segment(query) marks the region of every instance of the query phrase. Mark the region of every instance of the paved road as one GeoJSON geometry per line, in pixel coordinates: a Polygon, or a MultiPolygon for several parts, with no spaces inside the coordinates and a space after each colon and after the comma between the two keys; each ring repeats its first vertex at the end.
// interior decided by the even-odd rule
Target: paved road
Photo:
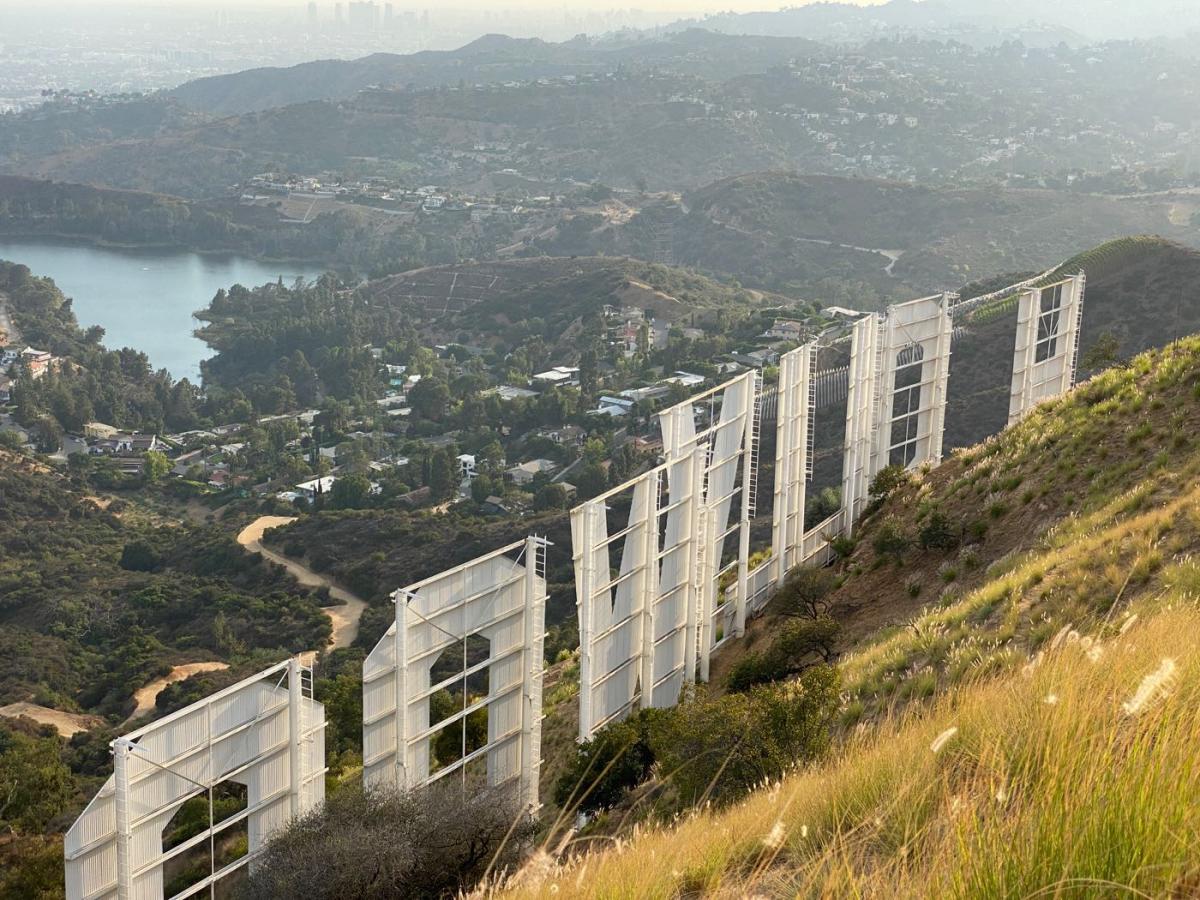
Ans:
{"type": "MultiPolygon", "coordinates": [[[[295,560],[263,546],[262,538],[265,531],[295,521],[293,517],[263,516],[253,522],[238,535],[239,544],[283,566],[303,585],[311,587],[328,587],[332,598],[341,601],[342,605],[324,608],[333,626],[332,640],[329,649],[349,647],[358,634],[360,619],[367,606],[365,601],[341,587],[329,577],[313,571],[295,560]]],[[[316,655],[314,651],[305,658],[316,655]]]]}

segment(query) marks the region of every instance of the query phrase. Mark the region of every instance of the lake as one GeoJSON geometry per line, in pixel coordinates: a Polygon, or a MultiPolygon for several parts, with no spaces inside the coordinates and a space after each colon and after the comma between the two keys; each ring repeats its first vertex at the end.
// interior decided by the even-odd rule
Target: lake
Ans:
{"type": "Polygon", "coordinates": [[[184,251],[125,250],[38,238],[27,239],[0,237],[0,258],[26,265],[35,275],[51,277],[68,297],[73,298],[73,309],[82,327],[101,325],[105,330],[104,344],[112,350],[128,346],[146,353],[154,368],[166,368],[173,376],[198,381],[201,361],[211,355],[207,346],[192,335],[199,323],[192,313],[207,306],[218,289],[239,283],[249,287],[277,280],[281,275],[288,284],[298,276],[313,278],[325,271],[319,264],[265,263],[235,256],[200,254],[184,251]]]}

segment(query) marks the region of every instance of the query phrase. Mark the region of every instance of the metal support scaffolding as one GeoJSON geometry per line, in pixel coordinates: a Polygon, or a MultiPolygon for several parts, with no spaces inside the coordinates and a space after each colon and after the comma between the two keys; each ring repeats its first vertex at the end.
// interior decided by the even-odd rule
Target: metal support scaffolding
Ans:
{"type": "Polygon", "coordinates": [[[708,680],[711,653],[727,640],[744,632],[749,592],[749,527],[752,514],[752,486],[756,479],[756,417],[759,377],[753,370],[660,413],[665,455],[669,464],[690,455],[697,455],[699,523],[695,533],[698,540],[696,569],[700,577],[696,587],[699,606],[698,656],[701,680],[708,680]],[[726,540],[736,534],[738,543],[735,558],[724,563],[726,540]],[[703,425],[697,429],[696,412],[701,416],[703,425]]]}
{"type": "Polygon", "coordinates": [[[416,788],[458,773],[466,790],[468,767],[478,759],[486,762],[486,783],[491,787],[515,782],[525,808],[537,809],[540,762],[541,708],[546,591],[544,538],[531,537],[395,592],[395,623],[363,662],[364,784],[416,788]],[[447,728],[460,728],[462,736],[457,757],[438,760],[433,740],[447,728]],[[440,691],[461,691],[461,709],[435,722],[430,702],[440,691]],[[475,749],[466,744],[467,720],[477,710],[487,710],[487,740],[475,749]],[[441,657],[461,644],[461,664],[454,675],[435,683],[433,670],[441,657]],[[486,696],[474,699],[470,693],[471,679],[487,679],[486,696]],[[470,659],[467,645],[470,640],[487,643],[482,659],[470,659]]]}
{"type": "Polygon", "coordinates": [[[580,740],[588,740],[596,730],[637,708],[674,706],[684,683],[695,678],[697,617],[694,565],[697,559],[695,531],[698,491],[695,453],[659,467],[573,509],[571,515],[580,642],[580,740]],[[618,517],[615,529],[610,523],[610,512],[618,517]],[[627,519],[619,520],[628,506],[627,519]]]}
{"type": "Polygon", "coordinates": [[[114,772],[64,837],[68,900],[164,900],[167,866],[182,867],[190,851],[205,850],[204,874],[174,897],[218,896],[221,881],[254,860],[272,834],[290,820],[320,805],[324,798],[324,709],[312,699],[310,670],[292,658],[112,742],[114,772]],[[187,800],[206,796],[209,806],[209,827],[173,847],[164,848],[164,831],[187,800]],[[238,784],[246,790],[245,809],[214,823],[213,791],[222,784],[238,784]],[[246,828],[246,853],[224,859],[217,850],[239,825],[246,828]]]}
{"type": "Polygon", "coordinates": [[[789,571],[803,561],[799,554],[804,538],[807,481],[811,478],[813,467],[813,417],[815,413],[815,393],[816,343],[810,343],[783,355],[779,364],[779,390],[775,466],[772,542],[772,583],[780,583],[789,571]]]}
{"type": "Polygon", "coordinates": [[[890,465],[914,468],[925,463],[936,463],[941,461],[953,325],[950,313],[952,295],[943,294],[889,307],[880,324],[875,393],[876,408],[872,426],[873,442],[868,480],[890,465]]]}
{"type": "Polygon", "coordinates": [[[1012,383],[1010,397],[1009,425],[1015,424],[1038,404],[1066,393],[1074,386],[1077,368],[1080,330],[1086,282],[1084,272],[1075,276],[1041,287],[1027,288],[1019,297],[1012,383]]]}
{"type": "Polygon", "coordinates": [[[844,446],[842,503],[845,514],[845,532],[850,534],[866,503],[871,474],[870,470],[876,405],[875,394],[879,361],[879,316],[872,314],[860,319],[853,325],[844,446]]]}

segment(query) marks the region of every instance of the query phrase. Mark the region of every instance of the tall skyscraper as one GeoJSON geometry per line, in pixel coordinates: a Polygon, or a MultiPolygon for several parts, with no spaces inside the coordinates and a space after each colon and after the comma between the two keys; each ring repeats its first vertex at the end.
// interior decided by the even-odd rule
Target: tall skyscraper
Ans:
{"type": "Polygon", "coordinates": [[[311,0],[307,6],[307,22],[310,27],[315,27],[318,22],[318,10],[316,0],[311,0]]]}
{"type": "Polygon", "coordinates": [[[389,2],[384,5],[383,21],[385,28],[391,29],[394,24],[394,13],[393,4],[389,2]]]}
{"type": "Polygon", "coordinates": [[[343,8],[342,3],[339,2],[334,4],[334,21],[336,25],[342,25],[344,21],[343,16],[343,8]]]}
{"type": "Polygon", "coordinates": [[[363,31],[374,31],[378,29],[380,12],[379,6],[372,0],[350,0],[348,7],[348,24],[353,29],[363,31]]]}

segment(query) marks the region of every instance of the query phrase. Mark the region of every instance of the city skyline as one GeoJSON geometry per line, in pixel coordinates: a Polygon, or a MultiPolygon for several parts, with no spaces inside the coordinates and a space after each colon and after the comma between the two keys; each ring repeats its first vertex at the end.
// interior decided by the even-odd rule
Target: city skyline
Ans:
{"type": "MultiPolygon", "coordinates": [[[[449,5],[408,0],[391,3],[396,10],[436,9],[441,12],[462,11],[501,13],[528,10],[560,10],[566,12],[603,12],[613,10],[637,10],[651,12],[668,12],[689,15],[731,11],[740,12],[776,10],[788,7],[808,5],[822,0],[717,0],[713,2],[697,2],[693,0],[632,0],[626,3],[600,3],[584,0],[521,0],[498,4],[490,0],[455,0],[449,5]]],[[[308,3],[302,0],[175,0],[168,4],[160,0],[122,0],[118,4],[106,0],[42,0],[37,5],[39,11],[68,8],[115,12],[125,9],[177,9],[184,7],[218,10],[223,9],[250,11],[258,9],[305,8],[308,3]]],[[[0,0],[0,10],[29,10],[28,0],[0,0]]],[[[887,0],[839,0],[854,5],[878,5],[887,0]]],[[[321,0],[317,7],[333,7],[335,0],[321,0]]],[[[378,6],[383,7],[383,0],[376,0],[378,6]]]]}

